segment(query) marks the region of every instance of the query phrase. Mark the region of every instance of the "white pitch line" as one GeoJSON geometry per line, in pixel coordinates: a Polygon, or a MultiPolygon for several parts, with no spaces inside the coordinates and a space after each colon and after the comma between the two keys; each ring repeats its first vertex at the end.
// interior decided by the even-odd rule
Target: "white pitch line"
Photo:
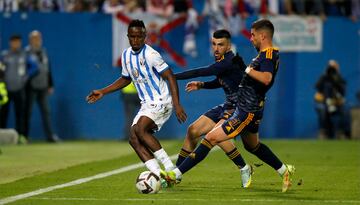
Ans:
{"type": "MultiPolygon", "coordinates": [[[[63,184],[52,186],[45,188],[40,189],[30,192],[13,196],[8,197],[6,198],[0,199],[0,205],[2,205],[16,201],[34,196],[49,192],[55,190],[85,183],[94,180],[99,179],[118,174],[134,170],[140,168],[144,166],[144,163],[140,162],[132,165],[127,166],[114,170],[107,172],[102,173],[92,176],[84,178],[82,178],[63,184]]],[[[177,154],[170,156],[170,159],[173,160],[177,158],[177,154]]],[[[218,146],[215,147],[215,148],[210,151],[213,151],[219,150],[218,146]]]]}
{"type": "MultiPolygon", "coordinates": [[[[0,199],[0,205],[2,205],[16,201],[34,196],[49,192],[55,190],[85,183],[90,181],[103,178],[122,173],[134,170],[140,168],[144,166],[144,163],[140,162],[141,163],[138,163],[127,166],[114,170],[107,172],[102,173],[92,176],[84,178],[82,178],[66,183],[36,190],[31,192],[26,193],[8,197],[6,198],[0,199]]],[[[171,161],[172,160],[176,159],[177,155],[178,154],[170,156],[171,161]]]]}
{"type": "Polygon", "coordinates": [[[294,202],[315,203],[313,202],[328,203],[340,204],[344,203],[355,204],[360,204],[360,200],[338,200],[316,199],[312,200],[308,199],[258,199],[252,198],[254,199],[246,198],[235,198],[223,199],[217,198],[219,199],[197,198],[192,198],[188,199],[184,198],[130,198],[126,199],[118,198],[67,198],[60,198],[41,197],[37,198],[32,198],[32,199],[36,200],[40,200],[63,201],[201,201],[208,202],[209,200],[219,202],[294,202]]]}

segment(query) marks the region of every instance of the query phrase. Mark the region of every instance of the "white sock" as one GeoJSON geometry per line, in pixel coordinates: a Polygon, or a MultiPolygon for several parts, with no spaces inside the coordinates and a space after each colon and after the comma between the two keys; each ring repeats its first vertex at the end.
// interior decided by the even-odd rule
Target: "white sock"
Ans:
{"type": "Polygon", "coordinates": [[[242,171],[247,170],[249,167],[247,163],[243,168],[239,169],[242,171]]]}
{"type": "Polygon", "coordinates": [[[181,179],[182,175],[181,171],[177,168],[173,169],[173,171],[174,171],[176,175],[176,179],[181,179]]]}
{"type": "Polygon", "coordinates": [[[283,165],[276,171],[282,176],[284,174],[287,168],[286,168],[285,164],[281,164],[283,165]]]}
{"type": "Polygon", "coordinates": [[[160,176],[160,167],[156,159],[152,158],[154,159],[151,159],[147,161],[144,163],[148,170],[154,173],[159,176],[160,176]]]}
{"type": "Polygon", "coordinates": [[[165,171],[169,171],[175,168],[174,164],[173,164],[168,155],[162,147],[161,149],[153,153],[156,159],[158,160],[164,165],[165,171]]]}

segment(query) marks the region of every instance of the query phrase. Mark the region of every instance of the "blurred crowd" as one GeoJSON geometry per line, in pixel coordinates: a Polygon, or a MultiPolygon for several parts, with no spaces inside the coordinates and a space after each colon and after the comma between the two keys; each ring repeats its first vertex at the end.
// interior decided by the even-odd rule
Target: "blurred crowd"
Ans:
{"type": "Polygon", "coordinates": [[[46,12],[102,12],[106,13],[127,12],[147,12],[166,17],[170,16],[175,13],[184,12],[192,8],[192,3],[201,4],[206,4],[220,9],[226,16],[238,14],[243,18],[253,14],[263,14],[278,15],[276,14],[290,15],[294,14],[299,15],[319,15],[324,19],[328,16],[346,16],[356,20],[360,17],[360,1],[356,0],[203,0],[199,1],[185,0],[0,0],[0,12],[29,12],[33,11],[46,12]]]}

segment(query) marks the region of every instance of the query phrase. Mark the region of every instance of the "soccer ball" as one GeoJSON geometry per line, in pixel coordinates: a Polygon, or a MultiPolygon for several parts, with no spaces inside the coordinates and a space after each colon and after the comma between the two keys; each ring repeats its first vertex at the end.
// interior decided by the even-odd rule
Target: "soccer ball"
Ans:
{"type": "Polygon", "coordinates": [[[153,173],[154,172],[147,171],[143,171],[145,172],[140,173],[136,180],[136,187],[139,192],[139,193],[146,194],[153,194],[157,193],[160,189],[161,188],[160,177],[153,173]]]}

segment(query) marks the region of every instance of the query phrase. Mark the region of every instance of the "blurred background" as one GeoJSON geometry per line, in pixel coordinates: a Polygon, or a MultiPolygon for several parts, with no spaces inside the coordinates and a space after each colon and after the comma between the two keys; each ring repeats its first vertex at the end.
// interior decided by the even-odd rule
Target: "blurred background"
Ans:
{"type": "MultiPolygon", "coordinates": [[[[357,109],[359,102],[356,96],[360,89],[360,2],[355,0],[195,0],[33,0],[0,0],[0,50],[9,49],[9,38],[16,33],[22,37],[23,47],[29,44],[28,36],[31,31],[36,30],[41,31],[43,44],[47,51],[54,85],[54,92],[49,97],[51,116],[51,123],[54,131],[61,139],[125,139],[123,132],[125,124],[124,103],[119,92],[108,95],[96,104],[88,105],[84,99],[91,90],[104,87],[118,78],[122,68],[118,66],[121,52],[127,47],[127,24],[130,19],[138,18],[144,20],[147,26],[149,44],[159,51],[175,73],[213,63],[210,42],[211,33],[216,29],[223,28],[230,30],[233,36],[233,50],[240,54],[247,64],[258,54],[249,41],[250,24],[257,19],[263,17],[270,18],[274,23],[276,31],[274,42],[280,49],[280,67],[276,78],[276,82],[268,94],[264,118],[261,125],[262,138],[317,138],[319,134],[319,123],[314,96],[317,91],[316,84],[328,66],[329,60],[333,59],[338,63],[341,76],[346,82],[346,91],[343,97],[346,122],[350,128],[353,121],[351,111],[357,109]]],[[[224,101],[223,90],[202,90],[190,93],[183,91],[187,81],[179,81],[180,100],[188,115],[187,122],[180,125],[173,115],[157,135],[161,138],[183,138],[189,124],[210,108],[224,101]]],[[[32,111],[29,135],[31,139],[45,139],[42,121],[37,104],[32,111]]],[[[13,107],[10,111],[7,127],[16,127],[13,107]]]]}

